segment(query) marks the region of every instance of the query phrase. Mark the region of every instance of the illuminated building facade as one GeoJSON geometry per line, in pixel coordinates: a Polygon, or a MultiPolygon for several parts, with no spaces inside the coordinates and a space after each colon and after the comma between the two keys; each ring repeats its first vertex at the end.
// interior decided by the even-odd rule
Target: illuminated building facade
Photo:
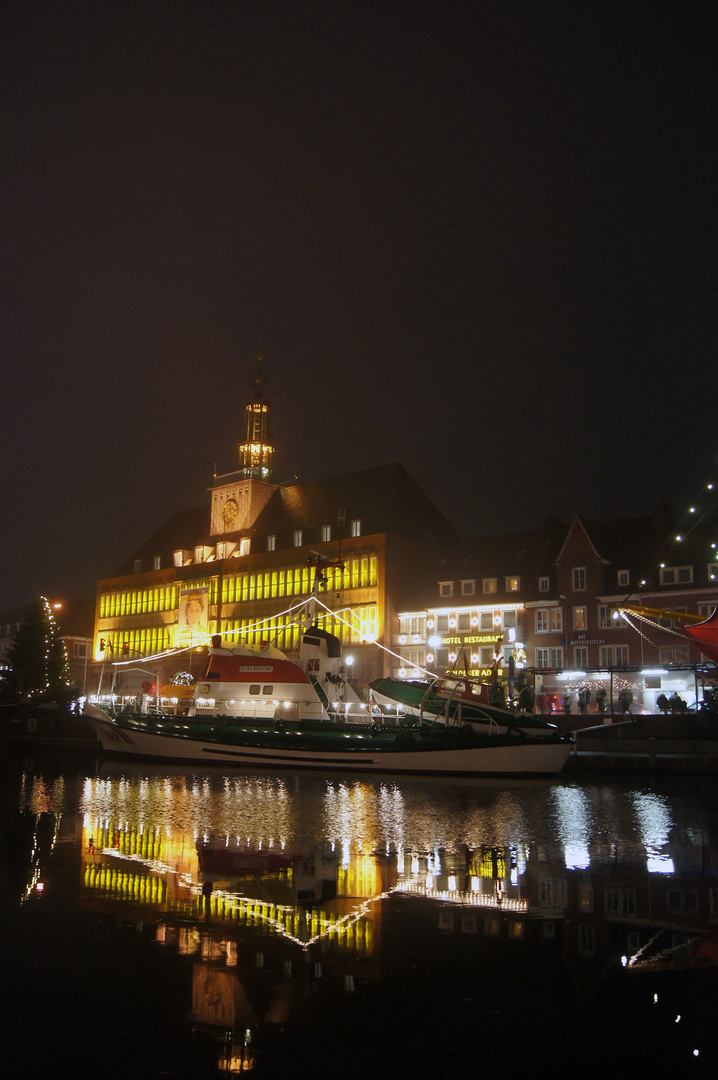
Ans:
{"type": "Polygon", "coordinates": [[[718,526],[704,524],[679,539],[670,529],[670,510],[659,502],[652,516],[596,523],[576,517],[569,528],[554,519],[547,522],[543,530],[477,538],[436,559],[424,588],[432,593],[428,603],[401,611],[394,647],[399,657],[391,674],[406,678],[420,678],[425,669],[439,673],[455,670],[486,678],[497,646],[503,658],[498,672],[506,677],[509,658],[513,656],[517,673],[526,668],[544,711],[598,712],[621,709],[629,694],[631,711],[658,711],[658,697],[677,693],[688,705],[702,697],[703,690],[694,668],[703,661],[700,652],[678,629],[671,612],[709,616],[718,602],[718,526]],[[629,603],[663,611],[649,627],[631,613],[618,615],[617,607],[629,603]]]}
{"type": "Polygon", "coordinates": [[[432,544],[451,547],[460,538],[401,466],[396,463],[311,483],[277,484],[271,480],[272,447],[269,443],[269,410],[261,392],[265,380],[260,369],[253,383],[256,393],[247,407],[245,439],[239,446],[239,470],[213,478],[209,507],[173,515],[132,557],[117,576],[98,582],[93,655],[98,669],[122,661],[114,676],[116,692],[133,693],[159,680],[164,687],[182,670],[197,678],[210,635],[221,634],[224,640],[255,647],[271,644],[291,655],[298,647],[300,630],[293,611],[311,593],[314,574],[309,560],[317,553],[341,565],[327,567],[316,622],[339,637],[352,656],[351,678],[360,685],[386,672],[383,655],[373,642],[385,643],[396,625],[396,606],[405,600],[414,554],[432,544]],[[164,655],[180,648],[186,652],[164,655]]]}

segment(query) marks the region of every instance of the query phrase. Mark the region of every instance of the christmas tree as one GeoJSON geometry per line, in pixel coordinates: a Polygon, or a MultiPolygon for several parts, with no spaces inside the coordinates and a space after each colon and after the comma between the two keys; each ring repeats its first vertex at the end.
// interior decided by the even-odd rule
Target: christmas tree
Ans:
{"type": "Polygon", "coordinates": [[[29,606],[26,619],[22,622],[7,653],[8,670],[5,674],[3,692],[4,701],[18,705],[29,704],[55,703],[60,707],[66,707],[76,696],[69,679],[69,671],[65,647],[59,627],[45,598],[41,598],[29,606]]]}

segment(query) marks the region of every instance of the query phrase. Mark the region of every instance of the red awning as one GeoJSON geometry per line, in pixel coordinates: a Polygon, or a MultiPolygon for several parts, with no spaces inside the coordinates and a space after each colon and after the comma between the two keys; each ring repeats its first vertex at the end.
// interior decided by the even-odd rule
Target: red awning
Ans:
{"type": "Polygon", "coordinates": [[[685,624],[680,625],[681,631],[695,642],[706,657],[718,664],[718,606],[709,618],[699,623],[685,624]]]}

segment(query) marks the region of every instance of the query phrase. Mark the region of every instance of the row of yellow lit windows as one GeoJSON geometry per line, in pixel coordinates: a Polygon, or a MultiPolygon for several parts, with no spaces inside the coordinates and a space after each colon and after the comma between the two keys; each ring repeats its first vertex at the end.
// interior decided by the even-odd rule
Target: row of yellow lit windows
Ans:
{"type": "MultiPolygon", "coordinates": [[[[241,644],[258,649],[269,643],[288,653],[299,647],[300,628],[296,622],[290,623],[284,618],[257,626],[255,620],[246,619],[222,621],[220,631],[224,639],[231,644],[241,644]]],[[[143,629],[100,634],[106,645],[104,655],[106,659],[129,659],[155,655],[178,646],[175,627],[160,626],[143,629]]],[[[343,641],[356,644],[377,638],[377,605],[367,605],[344,611],[342,620],[333,616],[318,617],[317,624],[343,641]]]]}
{"type": "Polygon", "coordinates": [[[95,853],[107,848],[113,848],[123,855],[139,856],[148,859],[161,859],[163,851],[163,835],[152,827],[141,830],[137,828],[120,828],[108,825],[101,825],[96,820],[92,834],[86,827],[84,837],[88,848],[91,843],[95,853]]]}
{"type": "Polygon", "coordinates": [[[218,584],[216,579],[208,579],[197,582],[189,582],[142,590],[131,590],[106,594],[100,598],[100,618],[173,610],[177,610],[180,590],[209,587],[210,603],[217,603],[218,584]]]}
{"type": "Polygon", "coordinates": [[[104,654],[101,650],[99,656],[107,660],[113,660],[132,659],[141,656],[153,655],[175,647],[175,627],[155,627],[134,631],[126,631],[118,633],[104,633],[100,635],[105,644],[104,654]]]}
{"type": "Polygon", "coordinates": [[[163,903],[166,897],[166,885],[163,879],[153,875],[122,872],[105,864],[88,863],[85,868],[84,883],[86,888],[108,893],[118,900],[126,900],[141,903],[163,903]]]}
{"type": "MultiPolygon", "coordinates": [[[[245,573],[223,577],[221,601],[230,603],[309,594],[312,590],[314,575],[313,568],[305,566],[255,574],[245,573]]],[[[375,555],[348,560],[343,570],[335,567],[328,568],[326,572],[326,591],[333,592],[354,588],[375,586],[377,581],[377,560],[375,555]]]]}
{"type": "MultiPolygon", "coordinates": [[[[313,584],[314,569],[305,566],[253,574],[244,573],[223,577],[221,587],[221,600],[228,603],[310,594],[313,584]]],[[[218,579],[214,578],[202,581],[182,583],[141,590],[129,590],[107,593],[100,598],[100,618],[105,618],[172,610],[177,609],[180,589],[210,587],[210,603],[217,603],[219,587],[218,579]]],[[[327,590],[336,592],[352,588],[375,586],[377,581],[377,560],[375,555],[349,559],[342,570],[333,566],[326,571],[327,590]]]]}
{"type": "MultiPolygon", "coordinates": [[[[271,644],[283,651],[290,652],[299,647],[300,627],[296,622],[290,623],[285,619],[276,619],[257,628],[253,620],[241,619],[222,622],[221,632],[223,639],[231,643],[260,648],[267,644],[271,644]]],[[[333,616],[319,617],[315,621],[320,627],[344,641],[355,643],[375,639],[377,635],[377,605],[368,605],[345,611],[342,617],[346,622],[333,616]]]]}
{"type": "Polygon", "coordinates": [[[343,917],[333,912],[313,908],[304,915],[291,909],[282,908],[266,902],[240,899],[233,894],[221,894],[213,893],[210,900],[210,910],[216,917],[228,919],[235,918],[243,924],[270,927],[280,925],[287,933],[297,936],[303,932],[305,924],[310,937],[340,935],[346,944],[370,953],[373,941],[373,922],[365,917],[348,924],[343,921],[343,917]]]}

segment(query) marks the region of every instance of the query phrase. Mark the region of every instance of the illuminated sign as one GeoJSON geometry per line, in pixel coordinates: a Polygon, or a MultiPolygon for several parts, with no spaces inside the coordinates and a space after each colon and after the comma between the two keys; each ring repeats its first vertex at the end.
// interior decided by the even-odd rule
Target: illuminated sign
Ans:
{"type": "Polygon", "coordinates": [[[503,641],[503,634],[483,634],[479,635],[466,635],[442,638],[442,644],[447,645],[487,644],[494,644],[499,641],[503,641]]]}

